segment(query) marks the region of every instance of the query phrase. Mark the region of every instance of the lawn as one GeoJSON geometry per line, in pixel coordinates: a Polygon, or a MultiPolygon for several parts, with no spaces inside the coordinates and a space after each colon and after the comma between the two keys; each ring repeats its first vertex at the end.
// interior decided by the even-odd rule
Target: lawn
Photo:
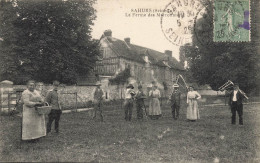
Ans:
{"type": "Polygon", "coordinates": [[[91,119],[90,112],[84,112],[63,114],[60,123],[61,134],[52,133],[36,143],[21,143],[20,138],[20,130],[21,118],[14,116],[0,116],[1,129],[0,148],[1,152],[0,161],[28,161],[55,162],[59,161],[66,162],[78,161],[85,162],[145,162],[149,163],[154,162],[212,162],[216,161],[223,162],[260,162],[259,146],[260,130],[259,126],[260,120],[259,104],[257,105],[244,105],[244,126],[230,125],[230,111],[227,106],[214,106],[200,107],[201,120],[194,122],[187,122],[185,118],[186,109],[182,107],[180,119],[176,121],[171,118],[171,113],[169,107],[163,107],[163,117],[158,120],[151,120],[137,121],[135,111],[132,122],[125,122],[123,116],[123,111],[118,108],[105,108],[104,115],[105,122],[101,122],[91,119]]]}

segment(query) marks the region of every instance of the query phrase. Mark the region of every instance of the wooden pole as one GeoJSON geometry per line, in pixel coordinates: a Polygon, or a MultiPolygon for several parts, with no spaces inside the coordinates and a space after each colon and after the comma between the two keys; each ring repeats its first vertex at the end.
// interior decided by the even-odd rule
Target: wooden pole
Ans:
{"type": "Polygon", "coordinates": [[[120,99],[121,103],[120,101],[121,105],[121,110],[122,108],[122,85],[121,88],[121,101],[120,99]]]}
{"type": "Polygon", "coordinates": [[[76,104],[76,110],[77,108],[77,103],[78,105],[77,96],[77,92],[75,92],[76,104]]]}
{"type": "Polygon", "coordinates": [[[10,100],[10,94],[12,93],[8,92],[8,114],[10,115],[11,108],[10,103],[11,98],[10,100]]]}
{"type": "Polygon", "coordinates": [[[225,107],[226,105],[226,91],[225,93],[225,107]]]}

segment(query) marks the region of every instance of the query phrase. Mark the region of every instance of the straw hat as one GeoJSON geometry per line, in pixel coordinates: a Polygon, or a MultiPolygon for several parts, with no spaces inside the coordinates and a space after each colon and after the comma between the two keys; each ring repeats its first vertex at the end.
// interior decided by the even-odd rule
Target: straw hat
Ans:
{"type": "Polygon", "coordinates": [[[173,87],[174,88],[178,88],[180,86],[178,84],[174,84],[173,87]]]}
{"type": "Polygon", "coordinates": [[[101,82],[99,80],[96,84],[97,86],[101,86],[101,82]]]}
{"type": "Polygon", "coordinates": [[[130,84],[125,88],[129,88],[134,89],[134,86],[131,84],[130,84]]]}

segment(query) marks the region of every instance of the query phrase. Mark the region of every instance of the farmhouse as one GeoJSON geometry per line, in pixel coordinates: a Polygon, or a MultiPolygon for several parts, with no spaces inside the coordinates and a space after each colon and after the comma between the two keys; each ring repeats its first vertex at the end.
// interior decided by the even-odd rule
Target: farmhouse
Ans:
{"type": "Polygon", "coordinates": [[[99,75],[102,79],[114,77],[120,72],[124,71],[127,68],[129,68],[132,76],[130,83],[136,84],[141,84],[145,87],[149,87],[152,81],[156,81],[161,89],[164,87],[172,85],[175,81],[177,75],[185,71],[184,67],[172,56],[172,51],[167,50],[163,53],[151,49],[136,45],[132,44],[130,38],[126,38],[122,40],[112,37],[112,30],[105,30],[100,40],[100,48],[102,56],[99,61],[98,60],[94,69],[95,74],[99,75]]]}

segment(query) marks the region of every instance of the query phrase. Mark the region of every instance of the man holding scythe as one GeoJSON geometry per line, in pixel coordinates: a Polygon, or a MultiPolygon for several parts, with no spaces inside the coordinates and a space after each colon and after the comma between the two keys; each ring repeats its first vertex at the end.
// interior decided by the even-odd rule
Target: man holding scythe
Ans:
{"type": "Polygon", "coordinates": [[[175,120],[179,118],[180,101],[181,99],[181,92],[179,90],[179,86],[178,84],[174,84],[173,87],[173,91],[170,96],[169,99],[169,100],[171,104],[172,112],[172,116],[175,120]]]}
{"type": "Polygon", "coordinates": [[[236,82],[236,84],[234,84],[234,89],[231,93],[229,99],[229,105],[231,108],[232,117],[231,118],[231,122],[232,124],[236,124],[236,112],[238,112],[239,120],[239,125],[243,125],[243,102],[242,104],[244,96],[243,95],[239,90],[239,86],[236,82]]]}

